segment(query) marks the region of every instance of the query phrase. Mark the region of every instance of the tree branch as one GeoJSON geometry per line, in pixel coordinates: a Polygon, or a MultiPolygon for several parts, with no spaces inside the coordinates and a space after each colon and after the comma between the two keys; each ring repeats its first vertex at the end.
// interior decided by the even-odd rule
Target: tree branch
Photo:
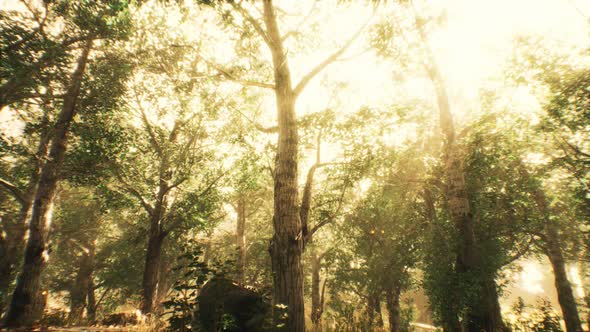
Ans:
{"type": "Polygon", "coordinates": [[[4,179],[0,178],[0,185],[3,187],[12,194],[15,199],[22,205],[26,204],[26,199],[24,194],[17,186],[10,182],[4,179]]]}
{"type": "Polygon", "coordinates": [[[278,126],[268,127],[264,127],[261,125],[257,123],[254,123],[256,129],[264,133],[277,133],[278,131],[278,126]]]}
{"type": "Polygon", "coordinates": [[[244,86],[250,86],[263,88],[270,89],[275,89],[275,85],[268,83],[249,80],[245,80],[234,76],[226,69],[214,63],[202,58],[206,63],[215,69],[223,76],[229,80],[240,84],[244,86]]]}
{"type": "Polygon", "coordinates": [[[340,49],[333,53],[320,63],[301,79],[294,89],[294,95],[297,96],[301,93],[307,84],[318,74],[330,64],[338,59],[338,57],[344,53],[360,35],[363,30],[364,30],[371,20],[376,12],[376,7],[372,14],[369,18],[351,37],[340,49]]]}
{"type": "Polygon", "coordinates": [[[296,34],[300,28],[311,16],[317,5],[318,1],[316,0],[315,0],[312,5],[312,6],[306,16],[297,24],[295,29],[288,32],[282,37],[281,38],[281,42],[283,42],[288,38],[291,36],[296,34]]]}
{"type": "Polygon", "coordinates": [[[137,190],[127,183],[118,170],[115,170],[115,174],[117,178],[123,185],[122,189],[138,199],[143,207],[147,211],[149,215],[153,215],[154,211],[154,209],[137,190]]]}
{"type": "Polygon", "coordinates": [[[247,11],[239,4],[233,1],[230,1],[231,5],[241,14],[243,18],[247,20],[253,27],[257,32],[263,39],[268,46],[270,46],[271,42],[269,37],[258,21],[247,11]]]}
{"type": "Polygon", "coordinates": [[[144,109],[140,102],[139,97],[136,90],[134,88],[134,93],[136,102],[140,111],[142,121],[146,127],[146,129],[150,138],[150,140],[159,157],[162,158],[163,156],[163,151],[156,137],[151,124],[148,119],[144,109]]]}

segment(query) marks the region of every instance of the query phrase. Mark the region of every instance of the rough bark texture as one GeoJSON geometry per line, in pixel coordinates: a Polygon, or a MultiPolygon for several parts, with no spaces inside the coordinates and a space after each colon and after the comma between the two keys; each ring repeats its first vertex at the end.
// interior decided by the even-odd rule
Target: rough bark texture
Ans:
{"type": "Polygon", "coordinates": [[[386,291],[386,304],[389,315],[389,324],[391,332],[399,332],[401,329],[401,321],[400,300],[401,288],[399,285],[395,285],[386,291]]]}
{"type": "Polygon", "coordinates": [[[6,316],[5,325],[13,327],[20,326],[29,326],[40,317],[44,309],[45,303],[41,299],[41,275],[45,265],[45,254],[47,242],[47,231],[51,221],[53,200],[58,181],[59,171],[63,162],[67,146],[67,139],[70,125],[76,111],[76,102],[79,95],[81,83],[92,44],[92,39],[86,41],[65,95],[62,109],[58,117],[47,162],[42,168],[33,204],[28,228],[30,233],[26,245],[24,262],[22,271],[17,280],[16,288],[13,294],[9,310],[6,316]]]}
{"type": "Polygon", "coordinates": [[[158,279],[161,254],[163,241],[165,236],[161,227],[160,218],[160,213],[157,207],[151,219],[147,249],[142,284],[142,301],[140,309],[144,315],[152,313],[154,307],[159,278],[158,279]]]}
{"type": "Polygon", "coordinates": [[[244,196],[240,195],[238,198],[237,207],[237,216],[236,239],[236,243],[238,250],[238,258],[237,262],[238,274],[238,282],[243,286],[245,282],[246,258],[246,235],[245,231],[246,221],[246,204],[244,196]]]}
{"type": "Polygon", "coordinates": [[[303,247],[303,238],[301,232],[301,222],[299,214],[298,187],[298,139],[297,124],[295,112],[295,102],[296,96],[293,90],[288,63],[277,24],[274,7],[271,0],[264,0],[264,21],[272,55],[278,120],[278,139],[274,185],[274,213],[273,220],[274,232],[270,248],[273,276],[273,317],[277,330],[304,332],[305,328],[303,294],[303,274],[301,262],[301,258],[303,247]]]}
{"type": "MultiPolygon", "coordinates": [[[[145,264],[144,269],[142,285],[142,301],[140,307],[141,312],[145,315],[153,313],[157,293],[159,278],[160,264],[162,252],[162,246],[167,233],[164,228],[163,219],[166,212],[167,202],[167,196],[170,190],[168,183],[170,175],[168,156],[159,147],[158,143],[154,142],[154,146],[160,155],[161,160],[159,170],[159,187],[154,206],[148,209],[148,213],[150,216],[150,225],[145,264]]],[[[172,134],[169,141],[173,141],[172,134]]]]}
{"type": "Polygon", "coordinates": [[[69,323],[73,325],[80,325],[82,322],[84,310],[87,304],[86,300],[88,295],[88,290],[91,284],[91,280],[94,267],[94,248],[92,245],[80,258],[79,266],[74,284],[70,292],[70,312],[68,318],[69,323]]]}

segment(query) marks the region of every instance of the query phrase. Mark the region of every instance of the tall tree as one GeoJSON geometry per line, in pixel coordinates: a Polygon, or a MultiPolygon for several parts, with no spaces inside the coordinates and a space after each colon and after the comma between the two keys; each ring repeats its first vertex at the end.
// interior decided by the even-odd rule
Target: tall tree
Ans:
{"type": "MultiPolygon", "coordinates": [[[[441,132],[443,136],[443,162],[445,182],[445,195],[448,206],[450,218],[455,226],[459,236],[456,257],[456,270],[459,275],[468,276],[477,271],[482,261],[480,249],[477,243],[475,222],[466,183],[463,157],[458,147],[456,130],[445,82],[434,55],[429,47],[424,25],[425,21],[415,13],[416,28],[422,41],[426,56],[424,66],[428,75],[434,86],[439,114],[441,132]]],[[[480,286],[478,300],[469,302],[462,322],[464,331],[501,331],[506,329],[502,319],[498,298],[497,287],[493,276],[486,277],[480,286]]],[[[456,325],[448,328],[458,329],[456,325]]]]}
{"type": "Polygon", "coordinates": [[[37,188],[31,209],[31,215],[28,227],[29,236],[27,240],[23,267],[12,296],[10,307],[4,322],[6,326],[20,326],[32,324],[42,312],[45,304],[40,298],[41,286],[41,275],[46,263],[47,247],[47,233],[51,219],[53,202],[60,175],[60,171],[66,152],[69,133],[73,118],[77,111],[77,104],[80,94],[80,90],[93,43],[96,39],[105,38],[117,39],[126,34],[125,17],[118,15],[126,9],[124,4],[115,3],[103,5],[97,4],[90,4],[82,5],[63,3],[59,10],[57,19],[71,20],[73,30],[80,37],[82,50],[77,59],[74,70],[70,77],[65,84],[63,102],[53,130],[47,160],[41,168],[37,188]],[[108,23],[108,17],[116,18],[108,23]]]}
{"type": "Polygon", "coordinates": [[[364,26],[358,31],[339,49],[317,65],[294,86],[292,81],[288,55],[284,45],[285,39],[291,36],[294,32],[288,32],[282,35],[279,28],[279,21],[277,17],[277,9],[272,0],[264,0],[261,16],[262,23],[251,14],[244,1],[230,3],[234,10],[240,14],[250,29],[254,29],[258,37],[262,39],[269,49],[272,56],[273,84],[241,80],[219,66],[213,67],[228,79],[247,85],[273,89],[276,98],[278,139],[274,175],[274,209],[273,224],[274,232],[269,249],[271,256],[273,276],[273,316],[276,328],[288,331],[305,331],[303,288],[303,271],[301,261],[305,236],[300,215],[300,206],[298,188],[298,144],[299,137],[295,105],[298,97],[310,81],[327,66],[339,58],[359,35],[364,26]]]}

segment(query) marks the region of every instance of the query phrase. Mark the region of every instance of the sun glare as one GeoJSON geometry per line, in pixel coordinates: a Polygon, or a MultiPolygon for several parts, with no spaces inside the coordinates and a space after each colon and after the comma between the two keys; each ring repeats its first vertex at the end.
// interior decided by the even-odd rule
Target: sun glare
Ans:
{"type": "Polygon", "coordinates": [[[517,279],[517,287],[523,290],[528,293],[536,295],[543,294],[545,291],[542,284],[544,277],[542,270],[542,266],[538,263],[534,261],[527,261],[522,264],[522,271],[518,274],[517,279]]]}

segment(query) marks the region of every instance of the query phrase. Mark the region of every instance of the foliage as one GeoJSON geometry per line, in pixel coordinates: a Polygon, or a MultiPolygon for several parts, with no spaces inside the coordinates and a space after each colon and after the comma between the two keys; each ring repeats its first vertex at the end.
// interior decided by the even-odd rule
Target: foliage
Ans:
{"type": "Polygon", "coordinates": [[[182,249],[182,253],[177,260],[177,265],[172,269],[180,274],[180,278],[177,279],[172,288],[172,296],[167,300],[161,303],[165,309],[164,314],[167,318],[170,330],[175,331],[196,331],[198,327],[195,315],[198,309],[197,300],[198,292],[207,281],[214,277],[222,277],[227,274],[229,269],[233,267],[234,263],[230,261],[222,262],[205,262],[203,249],[199,244],[193,241],[188,241],[182,249]]]}
{"type": "Polygon", "coordinates": [[[550,332],[556,332],[563,331],[561,327],[559,317],[547,299],[539,298],[535,306],[527,306],[524,302],[522,298],[518,298],[513,307],[514,318],[510,324],[510,328],[514,331],[550,332]]]}

